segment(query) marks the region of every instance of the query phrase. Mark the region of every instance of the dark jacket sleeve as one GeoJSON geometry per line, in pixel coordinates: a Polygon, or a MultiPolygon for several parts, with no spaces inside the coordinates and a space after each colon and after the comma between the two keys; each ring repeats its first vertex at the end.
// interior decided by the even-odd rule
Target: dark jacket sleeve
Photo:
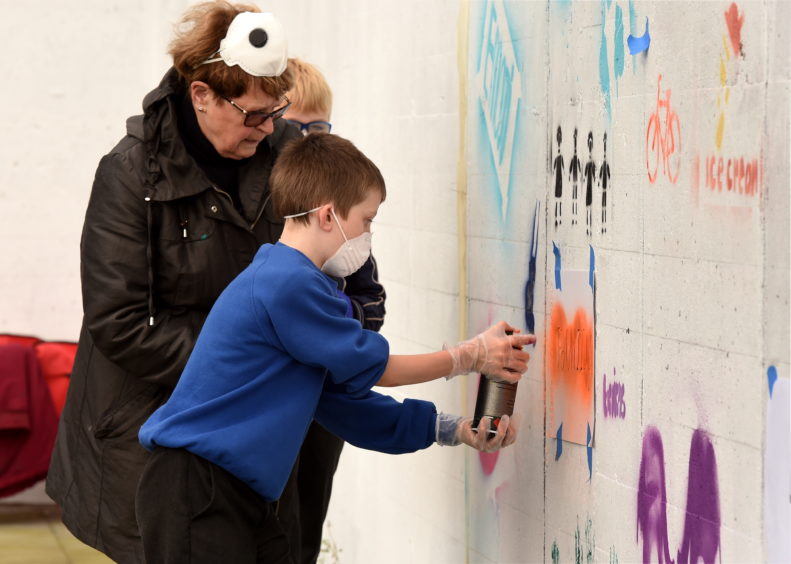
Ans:
{"type": "Polygon", "coordinates": [[[103,158],[98,167],[86,214],[81,243],[81,268],[83,303],[85,324],[99,350],[110,360],[131,374],[173,388],[193,347],[197,331],[204,321],[205,313],[190,311],[177,316],[168,311],[157,311],[155,326],[149,326],[149,269],[153,267],[147,258],[148,236],[147,204],[138,178],[121,154],[110,154],[103,158]]]}
{"type": "Polygon", "coordinates": [[[384,288],[378,281],[378,270],[375,258],[371,255],[364,265],[356,272],[344,279],[341,288],[352,301],[353,315],[367,330],[379,331],[383,324],[385,313],[385,302],[386,296],[384,288]]]}
{"type": "Polygon", "coordinates": [[[314,418],[329,431],[358,447],[391,454],[402,454],[426,448],[435,442],[436,409],[433,403],[421,400],[407,399],[401,403],[391,397],[369,390],[365,395],[353,397],[345,391],[342,385],[327,383],[323,390],[314,418]]]}

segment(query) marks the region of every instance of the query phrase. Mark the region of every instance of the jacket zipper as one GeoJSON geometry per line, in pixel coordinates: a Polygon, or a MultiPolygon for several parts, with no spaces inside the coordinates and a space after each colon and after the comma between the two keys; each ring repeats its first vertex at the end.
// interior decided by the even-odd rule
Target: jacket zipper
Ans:
{"type": "MultiPolygon", "coordinates": [[[[253,223],[249,227],[250,231],[252,232],[254,228],[261,216],[266,205],[266,204],[271,196],[271,193],[266,199],[263,206],[260,209],[253,223]]],[[[217,192],[227,197],[233,207],[233,200],[229,194],[216,186],[212,184],[212,188],[217,192]]]]}
{"type": "Polygon", "coordinates": [[[254,229],[262,214],[267,204],[271,197],[271,193],[269,193],[265,199],[263,204],[260,208],[258,213],[255,219],[250,228],[251,228],[252,231],[254,229]]]}

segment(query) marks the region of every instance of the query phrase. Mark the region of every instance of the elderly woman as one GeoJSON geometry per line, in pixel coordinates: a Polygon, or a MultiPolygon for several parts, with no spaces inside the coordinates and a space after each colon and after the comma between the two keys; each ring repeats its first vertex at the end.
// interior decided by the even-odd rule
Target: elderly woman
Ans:
{"type": "MultiPolygon", "coordinates": [[[[272,215],[267,178],[279,153],[287,142],[302,135],[280,118],[290,104],[284,94],[292,87],[284,31],[276,19],[252,6],[210,2],[189,9],[170,47],[174,65],[143,101],[144,114],[127,120],[127,135],[99,163],[86,215],[81,245],[84,319],[74,369],[47,480],[47,493],[60,504],[64,523],[79,539],[120,562],[144,562],[135,513],[135,489],[147,456],[137,437],[140,425],[170,394],[182,372],[208,311],[225,286],[250,263],[260,244],[277,241],[283,227],[282,219],[272,215]]],[[[379,294],[382,288],[376,284],[361,293],[379,294]]],[[[384,306],[371,315],[381,324],[384,306]]]]}

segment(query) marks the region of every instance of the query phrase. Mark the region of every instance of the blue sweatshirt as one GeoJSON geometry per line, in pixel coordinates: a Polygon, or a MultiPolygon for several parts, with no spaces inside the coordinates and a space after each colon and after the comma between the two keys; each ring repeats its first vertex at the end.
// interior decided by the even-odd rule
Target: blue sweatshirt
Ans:
{"type": "Polygon", "coordinates": [[[262,245],[251,264],[223,291],[209,314],[184,371],[169,400],[151,415],[138,434],[142,445],[152,451],[156,446],[183,448],[214,463],[247,483],[267,501],[280,497],[312,418],[356,446],[391,453],[411,452],[433,444],[436,407],[430,402],[409,399],[402,403],[371,390],[384,371],[389,358],[389,344],[380,334],[362,329],[359,322],[345,316],[346,303],[336,295],[336,283],[316,267],[303,253],[280,243],[262,245]]]}

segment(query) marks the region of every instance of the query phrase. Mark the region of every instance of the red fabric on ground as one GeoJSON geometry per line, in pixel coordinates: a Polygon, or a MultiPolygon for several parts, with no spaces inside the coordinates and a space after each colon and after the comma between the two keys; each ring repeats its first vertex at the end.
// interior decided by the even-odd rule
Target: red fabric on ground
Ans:
{"type": "Polygon", "coordinates": [[[46,476],[57,430],[58,418],[46,382],[39,369],[39,363],[34,343],[22,344],[0,344],[0,497],[10,496],[31,486],[46,476]]]}

